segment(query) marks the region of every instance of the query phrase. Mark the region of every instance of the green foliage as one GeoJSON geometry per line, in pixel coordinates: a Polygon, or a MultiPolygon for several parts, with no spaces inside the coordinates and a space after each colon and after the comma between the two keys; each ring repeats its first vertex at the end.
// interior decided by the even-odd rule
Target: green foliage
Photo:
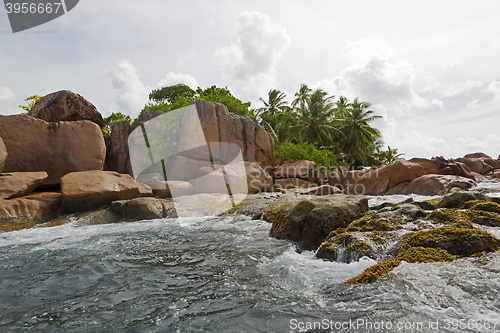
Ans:
{"type": "Polygon", "coordinates": [[[27,112],[20,113],[22,114],[27,114],[33,107],[38,99],[42,97],[38,95],[34,95],[26,98],[24,101],[29,102],[28,105],[24,106],[22,105],[20,105],[18,106],[27,112]]]}
{"type": "MultiPolygon", "coordinates": [[[[356,97],[352,103],[348,104],[348,107],[341,106],[338,110],[338,120],[340,123],[340,130],[342,134],[342,140],[341,149],[346,155],[345,162],[364,163],[371,154],[372,147],[380,136],[380,132],[376,129],[370,126],[371,122],[378,118],[383,118],[380,116],[373,115],[373,111],[367,110],[371,104],[364,102],[360,102],[356,97]]],[[[344,100],[336,105],[346,105],[346,100],[344,100]]]]}
{"type": "Polygon", "coordinates": [[[215,102],[223,104],[228,108],[228,111],[239,115],[246,115],[255,120],[255,116],[252,109],[250,109],[251,103],[247,102],[245,103],[233,96],[227,87],[221,88],[214,85],[208,88],[204,89],[199,88],[195,91],[183,84],[178,84],[173,86],[167,87],[157,90],[153,90],[149,97],[152,102],[146,105],[142,112],[147,111],[161,111],[164,113],[189,105],[196,99],[203,99],[210,102],[215,102]]]}
{"type": "Polygon", "coordinates": [[[319,148],[332,146],[335,135],[339,133],[338,129],[335,125],[335,112],[333,100],[334,96],[330,96],[324,91],[320,89],[317,89],[306,99],[305,103],[300,106],[297,110],[297,124],[292,128],[298,141],[305,141],[313,144],[319,148]]]}
{"type": "Polygon", "coordinates": [[[388,146],[386,151],[380,151],[378,148],[374,154],[374,155],[378,160],[387,165],[394,163],[397,161],[402,159],[401,157],[406,154],[400,153],[398,153],[398,149],[397,148],[393,149],[392,148],[388,146]]]}
{"type": "Polygon", "coordinates": [[[188,86],[184,84],[180,83],[180,84],[173,85],[168,87],[164,87],[160,89],[154,90],[149,94],[149,99],[154,102],[159,103],[165,103],[171,104],[175,103],[178,98],[181,97],[188,99],[195,97],[196,92],[188,86]]]}
{"type": "Polygon", "coordinates": [[[203,90],[200,88],[197,89],[195,98],[203,99],[207,101],[220,103],[225,105],[228,109],[228,111],[239,115],[243,115],[248,116],[253,119],[255,119],[254,111],[250,109],[251,103],[249,102],[243,102],[237,98],[233,96],[227,87],[223,88],[219,88],[214,85],[210,87],[203,90]]]}
{"type": "Polygon", "coordinates": [[[311,143],[307,143],[301,142],[295,144],[289,142],[276,145],[274,153],[274,158],[280,158],[283,162],[289,159],[300,160],[309,160],[315,162],[317,166],[329,169],[337,166],[337,161],[335,156],[332,152],[327,149],[319,149],[311,143]]]}
{"type": "Polygon", "coordinates": [[[114,124],[126,120],[130,122],[132,121],[131,117],[127,115],[123,115],[122,113],[112,113],[111,115],[105,118],[104,117],[104,122],[105,126],[102,128],[102,132],[108,135],[111,133],[111,130],[114,124]]]}
{"type": "Polygon", "coordinates": [[[296,143],[298,142],[294,137],[294,133],[292,129],[296,124],[296,118],[293,113],[292,109],[288,108],[288,109],[282,112],[273,115],[266,113],[262,114],[260,123],[268,133],[270,133],[274,140],[276,144],[280,144],[290,142],[296,143]]]}
{"type": "Polygon", "coordinates": [[[260,101],[264,103],[264,107],[257,110],[259,114],[264,115],[268,115],[273,116],[279,113],[286,111],[288,108],[287,104],[289,103],[283,99],[287,96],[282,92],[278,90],[274,89],[269,91],[268,96],[268,100],[267,102],[260,97],[260,101]]]}

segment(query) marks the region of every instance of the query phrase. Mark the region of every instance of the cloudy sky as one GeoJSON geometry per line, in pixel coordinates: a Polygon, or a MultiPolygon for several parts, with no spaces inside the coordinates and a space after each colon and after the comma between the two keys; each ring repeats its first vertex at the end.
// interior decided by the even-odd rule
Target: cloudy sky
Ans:
{"type": "Polygon", "coordinates": [[[71,12],[51,22],[24,32],[12,34],[5,9],[0,9],[0,114],[15,114],[23,111],[17,107],[26,97],[34,94],[43,95],[66,88],[78,93],[93,103],[104,116],[116,111],[136,116],[148,101],[148,94],[153,89],[181,82],[193,87],[226,86],[239,98],[259,108],[259,97],[265,97],[269,89],[281,89],[291,100],[302,82],[336,96],[357,97],[372,104],[371,110],[385,118],[376,123],[386,144],[405,153],[407,158],[441,156],[458,157],[470,152],[483,151],[496,158],[500,152],[500,25],[498,17],[500,1],[318,1],[221,1],[217,0],[181,1],[82,0],[71,12]]]}

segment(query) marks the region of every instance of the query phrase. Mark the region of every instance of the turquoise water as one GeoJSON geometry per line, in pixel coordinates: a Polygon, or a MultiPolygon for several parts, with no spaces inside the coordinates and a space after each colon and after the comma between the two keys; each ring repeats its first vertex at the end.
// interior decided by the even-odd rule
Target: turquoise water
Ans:
{"type": "MultiPolygon", "coordinates": [[[[168,219],[133,223],[85,226],[67,225],[18,231],[0,235],[0,332],[285,332],[307,331],[307,325],[343,323],[364,320],[365,326],[349,327],[331,326],[326,330],[308,330],[316,332],[378,331],[383,332],[486,332],[474,324],[467,329],[453,328],[451,320],[494,322],[500,320],[500,256],[493,254],[486,265],[470,259],[447,263],[403,265],[382,281],[368,285],[349,285],[342,282],[359,273],[376,262],[365,258],[350,264],[327,262],[315,259],[312,252],[299,252],[293,243],[269,237],[270,223],[239,216],[223,218],[215,217],[168,219]],[[369,324],[376,325],[381,321],[402,324],[423,323],[423,328],[371,330],[369,324]],[[436,331],[428,326],[439,321],[440,329],[436,331]]],[[[500,332],[500,325],[487,331],[500,332]]]]}

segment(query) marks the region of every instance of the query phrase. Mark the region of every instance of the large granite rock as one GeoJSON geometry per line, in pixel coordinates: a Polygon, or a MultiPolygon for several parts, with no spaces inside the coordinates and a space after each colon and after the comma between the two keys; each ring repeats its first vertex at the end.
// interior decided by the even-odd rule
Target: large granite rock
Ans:
{"type": "Polygon", "coordinates": [[[345,166],[341,166],[337,169],[333,169],[329,171],[328,176],[328,184],[343,190],[350,185],[357,182],[366,174],[366,170],[348,170],[345,166]]]}
{"type": "MultiPolygon", "coordinates": [[[[487,173],[495,168],[492,164],[497,164],[495,163],[486,163],[485,158],[466,158],[465,157],[461,158],[455,159],[455,161],[463,163],[467,165],[471,171],[479,174],[483,175],[487,173]]],[[[496,161],[491,159],[490,159],[492,161],[496,161]]]]}
{"type": "Polygon", "coordinates": [[[0,136],[0,173],[3,171],[4,165],[8,155],[5,145],[2,138],[0,136]]]}
{"type": "Polygon", "coordinates": [[[111,206],[111,210],[122,217],[123,220],[130,221],[140,220],[159,219],[168,217],[172,215],[174,210],[174,203],[170,200],[154,198],[136,198],[129,200],[120,200],[112,202],[111,206]]]}
{"type": "Polygon", "coordinates": [[[284,179],[276,179],[274,183],[274,186],[279,189],[293,189],[297,188],[302,189],[307,189],[312,187],[316,187],[319,185],[302,179],[296,178],[286,178],[284,179]]]}
{"type": "Polygon", "coordinates": [[[125,120],[114,124],[111,130],[111,134],[107,140],[107,145],[106,166],[108,171],[115,171],[119,173],[133,175],[130,158],[128,143],[128,136],[130,132],[130,122],[125,120]]]}
{"type": "Polygon", "coordinates": [[[270,233],[270,235],[279,239],[288,239],[294,241],[299,242],[304,249],[309,250],[316,250],[330,232],[339,228],[345,228],[353,221],[364,215],[368,210],[368,198],[359,196],[332,195],[303,200],[295,205],[286,205],[273,211],[272,209],[263,216],[273,223],[270,233]]]}
{"type": "Polygon", "coordinates": [[[401,183],[389,190],[386,194],[408,194],[431,195],[438,195],[448,193],[451,189],[455,187],[463,190],[467,190],[477,185],[472,179],[459,176],[444,175],[428,174],[420,177],[408,183],[401,183]]]}
{"type": "Polygon", "coordinates": [[[0,174],[0,199],[10,199],[19,197],[24,196],[30,193],[45,180],[48,176],[46,172],[15,172],[13,173],[4,173],[0,174]]]}
{"type": "Polygon", "coordinates": [[[309,181],[315,183],[319,183],[319,173],[315,162],[303,160],[293,161],[295,160],[290,160],[285,162],[280,166],[274,170],[272,175],[275,179],[292,178],[297,178],[309,181]]]}
{"type": "Polygon", "coordinates": [[[113,201],[120,200],[125,200],[140,197],[141,193],[136,182],[130,175],[117,173],[112,171],[86,171],[82,172],[76,172],[70,173],[61,178],[62,207],[64,211],[69,213],[91,209],[94,209],[103,205],[109,204],[113,201]]]}
{"type": "Polygon", "coordinates": [[[49,221],[57,217],[58,211],[61,205],[61,194],[52,192],[41,192],[18,198],[6,200],[7,199],[0,199],[0,224],[7,225],[5,224],[22,223],[28,222],[31,224],[41,223],[49,221]]]}
{"type": "Polygon", "coordinates": [[[139,119],[136,126],[138,127],[148,121],[154,118],[163,114],[163,112],[161,111],[143,111],[139,117],[139,119]]]}
{"type": "Polygon", "coordinates": [[[467,154],[463,157],[466,158],[487,158],[491,159],[492,158],[488,155],[484,153],[480,152],[475,152],[477,153],[473,153],[467,154]]]}
{"type": "Polygon", "coordinates": [[[81,96],[65,89],[45,96],[38,99],[28,115],[50,122],[89,120],[104,128],[104,121],[101,114],[97,110],[95,106],[81,96]]]}
{"type": "MultiPolygon", "coordinates": [[[[249,162],[258,162],[265,171],[273,167],[274,143],[272,138],[257,122],[252,120],[248,117],[229,113],[227,107],[219,103],[212,103],[199,99],[193,101],[196,106],[200,120],[205,136],[206,142],[230,142],[240,146],[244,161],[249,162]]],[[[184,133],[189,137],[190,133],[184,133]]]]}
{"type": "Polygon", "coordinates": [[[459,176],[469,178],[473,180],[474,176],[465,164],[445,159],[441,157],[437,157],[430,160],[427,159],[415,158],[408,161],[398,161],[393,164],[385,166],[373,171],[366,173],[358,182],[347,187],[343,193],[352,194],[383,195],[387,193],[394,194],[403,192],[402,187],[406,187],[407,184],[422,176],[431,174],[459,176]]]}
{"type": "Polygon", "coordinates": [[[57,186],[60,182],[60,178],[66,174],[72,172],[103,169],[106,151],[103,137],[100,127],[89,120],[51,123],[25,115],[14,115],[12,116],[0,116],[0,135],[3,139],[9,155],[6,160],[3,172],[27,172],[46,171],[49,177],[43,181],[41,186],[57,186]]]}

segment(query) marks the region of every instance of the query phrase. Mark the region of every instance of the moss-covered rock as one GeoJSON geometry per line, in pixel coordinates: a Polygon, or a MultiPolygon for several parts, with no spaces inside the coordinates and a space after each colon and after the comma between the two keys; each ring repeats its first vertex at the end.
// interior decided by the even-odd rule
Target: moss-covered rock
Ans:
{"type": "Polygon", "coordinates": [[[498,203],[485,201],[483,202],[478,202],[471,205],[469,209],[470,210],[478,211],[495,213],[500,214],[500,204],[498,203]]]}
{"type": "Polygon", "coordinates": [[[304,249],[309,250],[316,250],[331,231],[340,228],[345,228],[354,220],[364,215],[368,209],[368,198],[359,196],[333,195],[303,200],[294,206],[290,206],[285,210],[290,212],[286,213],[284,208],[279,210],[273,209],[266,213],[273,224],[270,235],[279,239],[288,239],[294,241],[299,242],[304,249]]]}
{"type": "Polygon", "coordinates": [[[391,258],[376,264],[368,268],[361,274],[346,281],[346,283],[369,283],[373,282],[378,278],[389,273],[390,272],[404,261],[411,263],[421,263],[444,262],[449,262],[454,260],[453,256],[448,251],[439,248],[411,247],[402,252],[395,258],[391,258]]]}
{"type": "Polygon", "coordinates": [[[391,258],[376,264],[368,268],[362,273],[357,276],[347,280],[346,283],[369,283],[374,282],[378,278],[390,272],[402,262],[398,259],[394,258],[391,258]]]}
{"type": "Polygon", "coordinates": [[[424,210],[435,210],[437,207],[437,199],[430,199],[432,200],[418,201],[414,202],[415,205],[423,209],[424,210]]]}
{"type": "Polygon", "coordinates": [[[32,221],[27,220],[25,221],[14,222],[10,223],[0,224],[0,233],[7,232],[15,231],[25,229],[31,228],[37,226],[37,224],[32,221]]]}
{"type": "Polygon", "coordinates": [[[487,201],[488,200],[470,200],[466,202],[465,202],[462,207],[464,209],[468,209],[475,205],[479,203],[483,203],[487,201]]]}
{"type": "Polygon", "coordinates": [[[454,260],[453,256],[447,251],[443,249],[439,248],[412,247],[398,255],[397,259],[411,263],[416,263],[414,262],[422,263],[437,262],[441,262],[445,261],[450,262],[454,260]]]}
{"type": "MultiPolygon", "coordinates": [[[[445,209],[438,209],[429,214],[427,218],[436,223],[444,224],[460,228],[473,228],[473,223],[496,227],[500,227],[500,214],[479,210],[469,209],[465,210],[445,209]]],[[[477,205],[484,208],[483,201],[470,201],[472,206],[477,205]]],[[[467,206],[466,202],[465,206],[467,206]]]]}
{"type": "Polygon", "coordinates": [[[470,229],[447,227],[441,227],[432,230],[415,232],[408,237],[404,242],[403,251],[408,250],[413,247],[421,247],[440,248],[445,250],[454,255],[468,256],[478,252],[491,252],[500,249],[500,240],[487,232],[475,229],[470,229]]]}
{"type": "Polygon", "coordinates": [[[356,233],[344,232],[346,233],[341,233],[329,239],[321,244],[315,255],[318,258],[325,259],[333,261],[349,263],[353,261],[358,261],[360,258],[365,256],[373,259],[377,259],[376,253],[371,244],[372,240],[363,236],[366,233],[356,233]]]}
{"type": "Polygon", "coordinates": [[[430,220],[436,223],[443,224],[459,228],[463,228],[472,229],[473,227],[469,214],[464,211],[460,211],[452,209],[438,209],[431,212],[427,217],[430,220]]]}

